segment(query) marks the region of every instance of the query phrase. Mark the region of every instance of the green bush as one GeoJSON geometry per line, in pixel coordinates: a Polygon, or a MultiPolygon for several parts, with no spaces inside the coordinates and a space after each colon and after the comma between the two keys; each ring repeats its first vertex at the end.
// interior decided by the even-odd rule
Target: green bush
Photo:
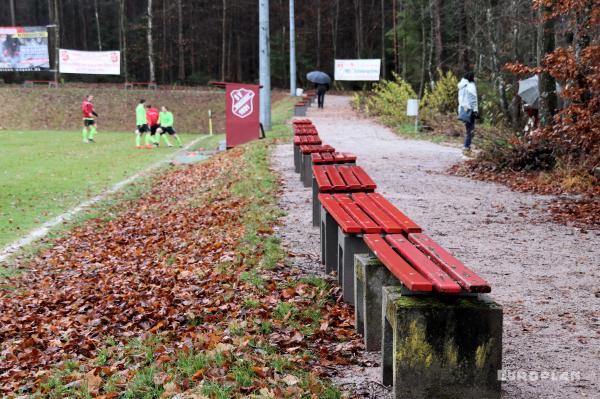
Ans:
{"type": "Polygon", "coordinates": [[[406,116],[407,100],[417,98],[417,95],[411,86],[399,76],[393,72],[394,80],[384,80],[374,86],[372,94],[363,99],[355,98],[355,105],[362,103],[361,108],[369,115],[376,115],[381,117],[384,122],[392,124],[396,124],[410,122],[411,118],[406,116]]]}
{"type": "Polygon", "coordinates": [[[433,112],[444,114],[453,114],[457,112],[458,106],[458,79],[450,70],[444,75],[442,71],[438,69],[439,80],[435,82],[433,90],[427,88],[421,101],[421,107],[426,113],[433,112]]]}

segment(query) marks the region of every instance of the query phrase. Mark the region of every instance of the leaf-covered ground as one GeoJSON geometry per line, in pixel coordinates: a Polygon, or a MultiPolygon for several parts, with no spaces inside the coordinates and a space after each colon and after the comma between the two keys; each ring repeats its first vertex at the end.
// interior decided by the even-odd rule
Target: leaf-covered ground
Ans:
{"type": "Polygon", "coordinates": [[[319,379],[331,365],[348,363],[361,345],[352,331],[350,310],[338,300],[338,289],[318,277],[299,278],[283,264],[284,256],[272,228],[280,214],[274,200],[278,182],[268,166],[269,145],[267,140],[221,154],[202,164],[172,169],[156,178],[150,191],[139,198],[119,205],[121,212],[118,217],[89,220],[23,266],[24,272],[0,283],[0,391],[7,395],[31,394],[35,397],[96,397],[113,398],[196,397],[223,398],[246,397],[282,398],[286,397],[337,398],[340,392],[319,379]]]}
{"type": "Polygon", "coordinates": [[[461,176],[484,181],[490,181],[508,186],[512,189],[521,192],[529,192],[542,195],[551,195],[556,196],[539,206],[545,209],[548,215],[548,220],[563,224],[570,224],[584,229],[588,228],[595,229],[600,228],[600,180],[590,175],[573,174],[571,170],[558,170],[551,172],[530,172],[511,170],[495,170],[485,163],[481,163],[476,160],[471,160],[464,163],[455,165],[448,170],[450,174],[461,176]]]}

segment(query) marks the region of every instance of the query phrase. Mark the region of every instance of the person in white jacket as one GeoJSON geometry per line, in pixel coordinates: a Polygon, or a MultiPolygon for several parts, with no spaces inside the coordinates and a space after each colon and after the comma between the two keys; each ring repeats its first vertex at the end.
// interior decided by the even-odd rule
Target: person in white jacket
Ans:
{"type": "Polygon", "coordinates": [[[475,74],[472,72],[467,72],[458,85],[458,89],[459,115],[470,114],[469,118],[463,121],[465,124],[466,132],[463,151],[465,155],[469,155],[471,151],[471,145],[474,134],[475,126],[475,120],[479,118],[478,100],[477,93],[477,88],[475,82],[475,74]]]}

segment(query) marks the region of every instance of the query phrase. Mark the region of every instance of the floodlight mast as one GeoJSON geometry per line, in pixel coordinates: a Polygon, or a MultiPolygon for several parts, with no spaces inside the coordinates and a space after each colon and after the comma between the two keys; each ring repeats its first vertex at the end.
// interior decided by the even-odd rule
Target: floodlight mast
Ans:
{"type": "Polygon", "coordinates": [[[289,0],[290,35],[290,96],[296,96],[297,82],[296,50],[295,31],[295,0],[289,0]]]}
{"type": "Polygon", "coordinates": [[[259,5],[259,58],[260,80],[261,89],[260,94],[260,116],[261,122],[265,131],[272,131],[271,112],[271,88],[270,65],[270,44],[269,21],[269,0],[260,0],[259,5]]]}

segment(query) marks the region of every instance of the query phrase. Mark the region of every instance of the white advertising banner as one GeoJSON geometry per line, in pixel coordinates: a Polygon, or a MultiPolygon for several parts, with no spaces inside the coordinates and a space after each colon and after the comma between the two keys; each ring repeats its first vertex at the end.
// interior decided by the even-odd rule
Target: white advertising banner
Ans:
{"type": "Polygon", "coordinates": [[[60,56],[59,71],[61,73],[88,74],[111,75],[120,75],[120,51],[80,51],[64,49],[59,49],[60,56]]]}
{"type": "Polygon", "coordinates": [[[380,81],[381,59],[357,59],[355,60],[335,60],[335,80],[342,81],[380,81]]]}

